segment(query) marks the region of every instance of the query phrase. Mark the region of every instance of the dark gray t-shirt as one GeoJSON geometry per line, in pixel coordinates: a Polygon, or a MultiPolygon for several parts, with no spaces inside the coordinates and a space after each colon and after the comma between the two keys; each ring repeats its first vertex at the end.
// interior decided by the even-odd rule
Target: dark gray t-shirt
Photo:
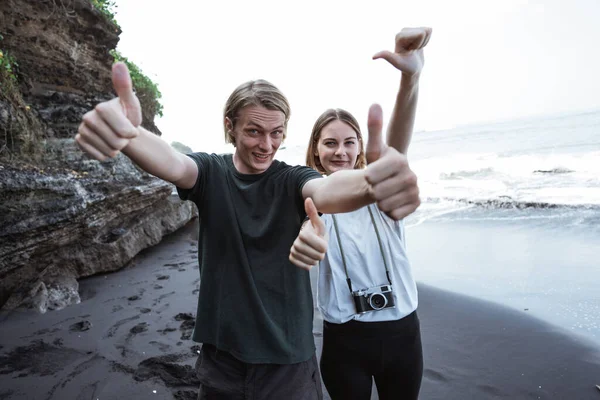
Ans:
{"type": "Polygon", "coordinates": [[[193,201],[198,207],[200,218],[199,247],[199,262],[201,279],[196,321],[193,337],[194,341],[211,344],[245,362],[260,363],[291,364],[305,361],[313,355],[315,350],[312,332],[313,305],[308,272],[292,265],[288,259],[290,249],[306,216],[301,192],[304,183],[321,176],[315,171],[305,166],[291,166],[275,160],[268,170],[260,174],[240,174],[234,167],[231,154],[223,155],[196,153],[189,155],[198,165],[198,180],[191,190],[178,189],[181,199],[193,201]]]}

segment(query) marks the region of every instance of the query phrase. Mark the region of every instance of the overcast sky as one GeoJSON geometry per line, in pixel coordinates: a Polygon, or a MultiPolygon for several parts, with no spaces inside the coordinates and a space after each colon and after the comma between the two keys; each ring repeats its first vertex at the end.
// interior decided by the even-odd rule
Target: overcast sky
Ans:
{"type": "Polygon", "coordinates": [[[290,100],[292,110],[287,145],[306,145],[314,119],[327,108],[340,107],[352,112],[365,128],[368,106],[375,101],[383,105],[385,117],[389,117],[401,74],[383,60],[371,60],[373,54],[383,49],[393,50],[395,33],[405,26],[429,26],[433,28],[432,38],[425,50],[425,68],[422,76],[416,130],[435,130],[479,122],[511,119],[526,116],[600,108],[600,2],[596,0],[546,1],[502,0],[376,1],[331,0],[273,1],[117,0],[116,17],[123,30],[118,49],[156,82],[163,94],[164,118],[156,121],[167,141],[181,141],[197,151],[223,151],[222,110],[227,97],[236,86],[250,79],[264,78],[278,86],[290,100]]]}

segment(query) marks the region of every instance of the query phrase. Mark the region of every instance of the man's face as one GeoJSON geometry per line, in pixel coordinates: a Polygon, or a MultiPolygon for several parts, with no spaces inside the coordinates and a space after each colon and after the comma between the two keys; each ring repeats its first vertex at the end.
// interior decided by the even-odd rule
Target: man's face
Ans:
{"type": "Polygon", "coordinates": [[[225,122],[227,128],[232,131],[235,138],[236,150],[233,158],[235,166],[239,173],[248,174],[257,174],[266,171],[272,163],[276,152],[280,146],[283,140],[285,129],[285,117],[282,111],[271,110],[261,106],[249,106],[240,110],[235,124],[235,128],[232,129],[232,122],[227,118],[225,122]]]}

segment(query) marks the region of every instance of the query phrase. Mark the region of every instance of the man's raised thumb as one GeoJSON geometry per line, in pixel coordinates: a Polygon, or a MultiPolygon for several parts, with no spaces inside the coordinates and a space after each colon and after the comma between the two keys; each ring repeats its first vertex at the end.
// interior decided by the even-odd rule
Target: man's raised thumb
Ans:
{"type": "Polygon", "coordinates": [[[383,113],[380,105],[374,104],[369,108],[367,127],[368,125],[368,140],[366,150],[367,163],[371,163],[377,160],[381,155],[386,146],[383,141],[382,135],[383,123],[383,113]]]}
{"type": "Polygon", "coordinates": [[[123,62],[118,62],[112,65],[112,78],[113,86],[119,98],[127,117],[134,126],[139,126],[142,120],[140,103],[133,90],[132,80],[127,67],[123,62]]]}
{"type": "Polygon", "coordinates": [[[305,200],[305,211],[307,214],[314,229],[318,235],[323,237],[325,234],[325,226],[319,215],[314,203],[310,197],[305,200]]]}
{"type": "Polygon", "coordinates": [[[127,66],[122,62],[118,62],[113,65],[112,70],[112,78],[113,86],[115,90],[117,95],[123,103],[128,104],[126,103],[130,102],[135,95],[133,92],[132,82],[127,66]]]}

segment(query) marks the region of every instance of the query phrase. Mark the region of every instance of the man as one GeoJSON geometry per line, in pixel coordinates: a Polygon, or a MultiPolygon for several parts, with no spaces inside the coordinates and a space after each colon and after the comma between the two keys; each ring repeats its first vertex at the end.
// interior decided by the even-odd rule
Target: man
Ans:
{"type": "MultiPolygon", "coordinates": [[[[204,344],[196,367],[201,382],[198,399],[322,399],[322,394],[312,331],[313,306],[308,272],[292,266],[288,259],[289,251],[306,215],[303,201],[310,198],[319,211],[325,213],[348,212],[374,202],[393,219],[400,219],[413,212],[419,205],[416,177],[409,168],[405,156],[392,148],[382,148],[378,160],[363,170],[342,171],[325,179],[308,167],[287,165],[273,158],[285,137],[290,108],[286,98],[274,85],[262,80],[248,82],[238,87],[228,99],[224,114],[225,139],[236,147],[234,154],[222,155],[198,153],[187,156],[177,152],[161,139],[141,127],[141,110],[126,67],[118,62],[113,67],[113,83],[118,97],[100,104],[84,116],[76,137],[78,145],[96,159],[103,160],[122,152],[147,172],[176,185],[181,198],[195,202],[200,214],[199,257],[201,282],[193,340],[204,344]]],[[[377,107],[371,107],[369,130],[377,138],[381,133],[381,110],[377,107]]]]}

